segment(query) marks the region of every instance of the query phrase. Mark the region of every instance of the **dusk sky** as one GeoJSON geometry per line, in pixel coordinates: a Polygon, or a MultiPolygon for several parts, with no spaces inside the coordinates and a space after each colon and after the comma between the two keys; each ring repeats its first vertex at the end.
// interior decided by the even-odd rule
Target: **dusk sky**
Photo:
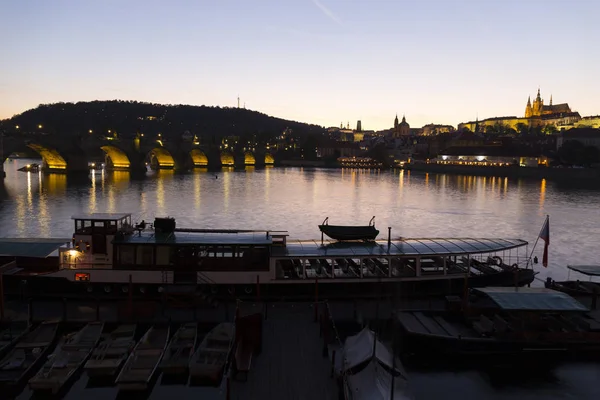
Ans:
{"type": "Polygon", "coordinates": [[[528,95],[534,97],[539,85],[546,104],[552,93],[554,103],[566,102],[583,116],[600,114],[600,80],[594,73],[600,64],[598,49],[600,1],[588,0],[454,0],[177,0],[165,1],[143,0],[21,0],[0,2],[0,118],[6,118],[43,103],[117,99],[179,104],[235,106],[238,94],[248,108],[283,118],[329,126],[362,120],[363,129],[383,129],[391,127],[395,114],[404,115],[414,128],[429,123],[457,124],[461,121],[523,114],[528,95]]]}

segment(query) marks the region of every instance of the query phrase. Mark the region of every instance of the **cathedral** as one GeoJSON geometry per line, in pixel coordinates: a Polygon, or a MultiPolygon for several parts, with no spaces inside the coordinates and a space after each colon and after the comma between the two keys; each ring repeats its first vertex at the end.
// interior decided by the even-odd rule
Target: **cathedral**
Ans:
{"type": "Polygon", "coordinates": [[[399,122],[397,114],[394,121],[394,127],[392,133],[392,137],[395,138],[399,138],[405,136],[409,136],[411,133],[410,126],[406,121],[404,114],[402,120],[399,124],[399,122]]]}
{"type": "Polygon", "coordinates": [[[530,97],[528,99],[525,112],[525,118],[528,118],[544,116],[555,114],[561,114],[572,113],[568,103],[553,105],[552,100],[552,95],[550,98],[549,105],[544,105],[543,99],[541,97],[540,93],[540,89],[538,88],[537,96],[532,105],[530,97]]]}

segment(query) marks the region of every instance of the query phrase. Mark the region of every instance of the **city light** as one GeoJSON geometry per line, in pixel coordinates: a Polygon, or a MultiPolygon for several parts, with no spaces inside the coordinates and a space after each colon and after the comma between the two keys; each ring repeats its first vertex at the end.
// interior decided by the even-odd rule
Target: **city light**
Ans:
{"type": "Polygon", "coordinates": [[[88,131],[90,135],[91,133],[92,135],[93,131],[91,129],[88,131]]]}
{"type": "Polygon", "coordinates": [[[18,125],[16,125],[15,128],[18,129],[21,127],[18,125]]]}
{"type": "Polygon", "coordinates": [[[39,124],[38,127],[38,129],[42,129],[43,128],[42,124],[39,124]]]}

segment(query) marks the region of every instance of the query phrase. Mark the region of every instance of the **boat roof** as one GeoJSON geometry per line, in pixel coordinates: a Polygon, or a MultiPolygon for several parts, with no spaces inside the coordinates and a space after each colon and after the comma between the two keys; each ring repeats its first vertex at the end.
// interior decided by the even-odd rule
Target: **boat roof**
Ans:
{"type": "Polygon", "coordinates": [[[491,253],[503,251],[525,246],[529,242],[519,239],[485,239],[463,238],[410,239],[391,240],[389,247],[387,240],[381,241],[360,241],[342,242],[326,240],[322,242],[313,240],[288,240],[285,247],[274,247],[272,252],[273,256],[290,258],[299,257],[371,256],[400,256],[404,255],[429,256],[464,255],[468,254],[491,253]]]}
{"type": "Polygon", "coordinates": [[[132,233],[121,238],[115,237],[113,241],[114,244],[124,244],[128,243],[133,244],[176,245],[271,245],[273,242],[271,235],[267,236],[265,231],[261,232],[242,232],[238,231],[224,232],[186,232],[176,231],[169,234],[156,234],[153,232],[132,233]]]}
{"type": "Polygon", "coordinates": [[[27,238],[0,238],[0,256],[21,257],[45,258],[49,256],[59,248],[69,243],[72,239],[64,239],[58,238],[54,239],[42,238],[33,239],[27,238]]]}
{"type": "Polygon", "coordinates": [[[509,311],[589,311],[585,306],[567,294],[547,288],[507,287],[488,287],[486,288],[479,288],[474,290],[482,293],[489,297],[497,306],[504,310],[509,311]]]}
{"type": "Polygon", "coordinates": [[[84,213],[80,214],[76,214],[71,217],[71,219],[76,220],[89,220],[106,221],[108,220],[113,221],[117,221],[131,216],[131,213],[84,213]]]}
{"type": "Polygon", "coordinates": [[[569,269],[575,271],[588,276],[600,276],[600,265],[571,265],[566,267],[569,269]]]}

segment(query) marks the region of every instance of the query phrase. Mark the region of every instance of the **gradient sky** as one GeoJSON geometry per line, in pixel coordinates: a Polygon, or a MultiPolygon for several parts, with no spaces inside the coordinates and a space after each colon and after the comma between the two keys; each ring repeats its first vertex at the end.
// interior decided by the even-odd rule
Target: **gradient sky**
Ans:
{"type": "Polygon", "coordinates": [[[551,93],[555,103],[566,102],[583,116],[600,114],[600,80],[591,72],[599,70],[600,2],[593,0],[410,0],[94,0],[4,0],[0,2],[0,118],[6,118],[42,103],[104,99],[140,100],[150,102],[234,106],[238,95],[248,108],[279,117],[330,126],[362,119],[363,129],[383,129],[391,127],[395,114],[404,115],[413,128],[430,122],[452,124],[490,116],[523,115],[528,94],[534,97],[539,85],[547,104],[551,93]]]}

